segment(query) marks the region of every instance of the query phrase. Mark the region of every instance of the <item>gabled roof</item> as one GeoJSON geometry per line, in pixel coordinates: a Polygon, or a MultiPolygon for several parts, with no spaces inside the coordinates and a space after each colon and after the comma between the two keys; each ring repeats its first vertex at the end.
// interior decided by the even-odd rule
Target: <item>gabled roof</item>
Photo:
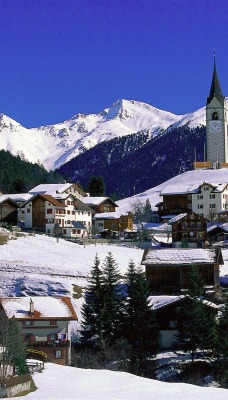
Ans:
{"type": "Polygon", "coordinates": [[[16,209],[17,208],[19,207],[17,203],[11,199],[11,198],[4,195],[2,196],[0,196],[0,204],[4,203],[5,202],[9,202],[13,204],[13,207],[14,205],[16,209]]]}
{"type": "Polygon", "coordinates": [[[186,217],[187,215],[187,213],[183,213],[181,214],[180,214],[174,217],[169,220],[169,224],[172,224],[186,217]]]}
{"type": "Polygon", "coordinates": [[[182,265],[205,264],[212,264],[218,261],[221,266],[223,263],[223,259],[221,253],[221,251],[205,249],[178,249],[171,248],[167,249],[157,250],[148,249],[150,250],[145,250],[143,255],[142,262],[143,265],[161,265],[165,266],[174,265],[182,265]]]}
{"type": "Polygon", "coordinates": [[[48,320],[52,319],[69,320],[77,320],[77,316],[69,297],[36,296],[34,297],[23,297],[1,298],[0,302],[4,310],[7,317],[12,318],[14,317],[19,320],[25,320],[29,319],[38,320],[48,320]],[[31,299],[34,304],[34,312],[32,315],[30,312],[30,305],[31,299]]]}
{"type": "Polygon", "coordinates": [[[84,199],[83,197],[83,201],[79,200],[80,199],[75,199],[75,208],[80,211],[87,211],[93,213],[94,213],[94,210],[93,209],[89,207],[90,206],[84,203],[84,199]]]}
{"type": "Polygon", "coordinates": [[[119,206],[110,198],[108,197],[94,197],[88,196],[84,198],[83,197],[83,202],[91,206],[98,206],[103,203],[108,201],[109,202],[110,202],[117,207],[119,206]]]}
{"type": "Polygon", "coordinates": [[[111,212],[99,213],[95,214],[94,217],[95,220],[114,219],[118,219],[122,216],[126,216],[130,214],[127,212],[115,211],[116,212],[111,212]]]}
{"type": "Polygon", "coordinates": [[[28,201],[25,202],[23,206],[24,206],[30,202],[33,202],[36,198],[40,197],[41,198],[45,201],[47,201],[53,205],[59,208],[64,208],[65,206],[64,204],[60,202],[56,199],[50,195],[44,194],[35,194],[35,195],[31,197],[28,201]]]}
{"type": "Polygon", "coordinates": [[[214,66],[212,79],[210,91],[209,95],[207,99],[207,104],[209,104],[215,96],[221,105],[224,105],[224,96],[223,96],[220,84],[217,73],[215,58],[214,56],[214,66]]]}
{"type": "Polygon", "coordinates": [[[43,194],[47,193],[49,194],[58,193],[62,193],[68,189],[72,186],[72,183],[61,183],[57,184],[41,184],[35,187],[29,191],[29,193],[34,194],[39,194],[37,193],[43,194]]]}
{"type": "Polygon", "coordinates": [[[15,194],[4,194],[3,196],[7,197],[8,198],[9,198],[15,202],[24,202],[28,200],[32,197],[32,194],[28,193],[19,193],[15,194]]]}

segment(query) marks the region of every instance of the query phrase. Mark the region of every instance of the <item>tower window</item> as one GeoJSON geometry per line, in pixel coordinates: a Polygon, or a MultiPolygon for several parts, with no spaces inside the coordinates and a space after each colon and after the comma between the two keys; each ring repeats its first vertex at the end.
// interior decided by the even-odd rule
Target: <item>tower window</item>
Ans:
{"type": "Polygon", "coordinates": [[[213,112],[212,117],[213,120],[218,120],[218,113],[217,112],[213,112]]]}

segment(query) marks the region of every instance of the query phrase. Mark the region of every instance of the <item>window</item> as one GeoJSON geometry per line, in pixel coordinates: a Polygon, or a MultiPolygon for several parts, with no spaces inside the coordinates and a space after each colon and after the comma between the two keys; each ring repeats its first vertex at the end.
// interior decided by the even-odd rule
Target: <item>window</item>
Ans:
{"type": "Polygon", "coordinates": [[[192,209],[192,204],[188,204],[188,209],[192,209]]]}
{"type": "Polygon", "coordinates": [[[55,320],[50,320],[50,325],[52,326],[56,326],[57,325],[57,321],[55,320]]]}
{"type": "Polygon", "coordinates": [[[66,234],[67,232],[67,230],[65,229],[63,229],[63,234],[66,234]]]}
{"type": "Polygon", "coordinates": [[[71,205],[74,205],[74,201],[71,201],[71,205]]]}
{"type": "Polygon", "coordinates": [[[82,232],[79,230],[77,230],[77,234],[80,234],[82,232]]]}
{"type": "Polygon", "coordinates": [[[67,205],[70,205],[70,201],[68,199],[67,201],[67,205]]]}
{"type": "Polygon", "coordinates": [[[98,226],[103,227],[103,223],[101,221],[100,223],[99,221],[98,226]]]}
{"type": "Polygon", "coordinates": [[[198,195],[197,198],[199,199],[203,199],[203,195],[201,194],[202,195],[198,195]]]}
{"type": "Polygon", "coordinates": [[[88,216],[90,216],[90,212],[88,212],[88,216]]]}
{"type": "Polygon", "coordinates": [[[67,214],[70,214],[70,210],[67,210],[67,214]]]}
{"type": "Polygon", "coordinates": [[[198,209],[202,209],[203,208],[203,204],[198,204],[198,209]]]}
{"type": "Polygon", "coordinates": [[[24,320],[24,325],[27,326],[33,326],[34,325],[34,321],[32,320],[26,320],[25,322],[24,320]]]}
{"type": "Polygon", "coordinates": [[[60,350],[56,350],[55,355],[57,359],[63,358],[62,357],[62,351],[60,350]]]}
{"type": "Polygon", "coordinates": [[[71,221],[69,220],[67,220],[67,224],[71,224],[71,221]]]}
{"type": "Polygon", "coordinates": [[[215,203],[211,203],[210,206],[210,208],[215,208],[215,203]]]}
{"type": "Polygon", "coordinates": [[[72,211],[72,215],[75,215],[75,211],[72,211]]]}
{"type": "Polygon", "coordinates": [[[209,190],[209,187],[208,186],[204,186],[204,191],[207,190],[209,190]]]}
{"type": "Polygon", "coordinates": [[[197,227],[200,228],[202,224],[200,223],[202,222],[197,222],[197,227]]]}
{"type": "Polygon", "coordinates": [[[29,207],[27,210],[27,213],[31,213],[29,212],[31,211],[29,207]]]}
{"type": "Polygon", "coordinates": [[[215,194],[210,194],[210,199],[214,199],[215,198],[215,194]]]}
{"type": "Polygon", "coordinates": [[[72,234],[76,234],[76,230],[74,229],[72,229],[72,234]]]}
{"type": "Polygon", "coordinates": [[[53,210],[49,208],[47,210],[47,214],[52,214],[53,210]]]}

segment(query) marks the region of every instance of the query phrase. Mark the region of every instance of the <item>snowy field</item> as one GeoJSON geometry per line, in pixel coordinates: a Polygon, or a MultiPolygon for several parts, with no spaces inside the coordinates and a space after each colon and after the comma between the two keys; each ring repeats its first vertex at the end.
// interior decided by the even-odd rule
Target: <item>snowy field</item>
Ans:
{"type": "MultiPolygon", "coordinates": [[[[65,367],[47,363],[43,372],[34,374],[33,379],[38,390],[23,397],[27,400],[69,400],[73,399],[82,400],[168,400],[191,400],[195,399],[200,400],[227,400],[228,391],[225,389],[201,387],[187,384],[177,383],[166,383],[140,377],[123,372],[116,372],[104,370],[88,370],[71,367],[65,367]]],[[[22,397],[15,397],[16,400],[22,399],[22,397]]]]}
{"type": "MultiPolygon", "coordinates": [[[[66,295],[72,298],[73,292],[73,285],[86,286],[87,277],[94,262],[95,255],[97,254],[102,264],[109,251],[112,253],[123,275],[126,271],[130,260],[134,261],[136,265],[140,265],[143,253],[143,249],[122,247],[114,245],[92,245],[84,246],[66,241],[60,238],[59,243],[53,238],[42,235],[38,235],[9,240],[6,245],[0,246],[0,297],[42,295],[66,295]]],[[[185,384],[166,383],[138,377],[133,375],[121,372],[86,370],[69,367],[64,367],[48,363],[43,372],[34,374],[34,381],[39,390],[26,396],[25,399],[38,400],[76,399],[81,400],[120,400],[139,399],[148,400],[152,399],[159,400],[166,400],[167,396],[172,400],[189,399],[196,398],[200,400],[219,400],[227,399],[227,390],[215,388],[203,388],[185,384]]],[[[221,267],[220,275],[222,280],[228,281],[228,250],[223,250],[225,265],[221,267]]],[[[81,300],[71,299],[80,320],[80,312],[81,300]]]]}

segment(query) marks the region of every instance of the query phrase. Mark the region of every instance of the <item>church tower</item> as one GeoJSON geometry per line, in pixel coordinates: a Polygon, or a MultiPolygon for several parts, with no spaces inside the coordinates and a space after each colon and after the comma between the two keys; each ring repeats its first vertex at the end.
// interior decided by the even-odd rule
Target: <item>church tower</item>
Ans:
{"type": "Polygon", "coordinates": [[[223,165],[228,162],[227,140],[228,118],[225,99],[222,93],[221,87],[219,81],[216,68],[215,55],[214,57],[214,66],[212,79],[210,91],[209,95],[207,99],[206,110],[206,127],[207,149],[207,160],[210,164],[212,168],[228,167],[228,165],[223,165]]]}

